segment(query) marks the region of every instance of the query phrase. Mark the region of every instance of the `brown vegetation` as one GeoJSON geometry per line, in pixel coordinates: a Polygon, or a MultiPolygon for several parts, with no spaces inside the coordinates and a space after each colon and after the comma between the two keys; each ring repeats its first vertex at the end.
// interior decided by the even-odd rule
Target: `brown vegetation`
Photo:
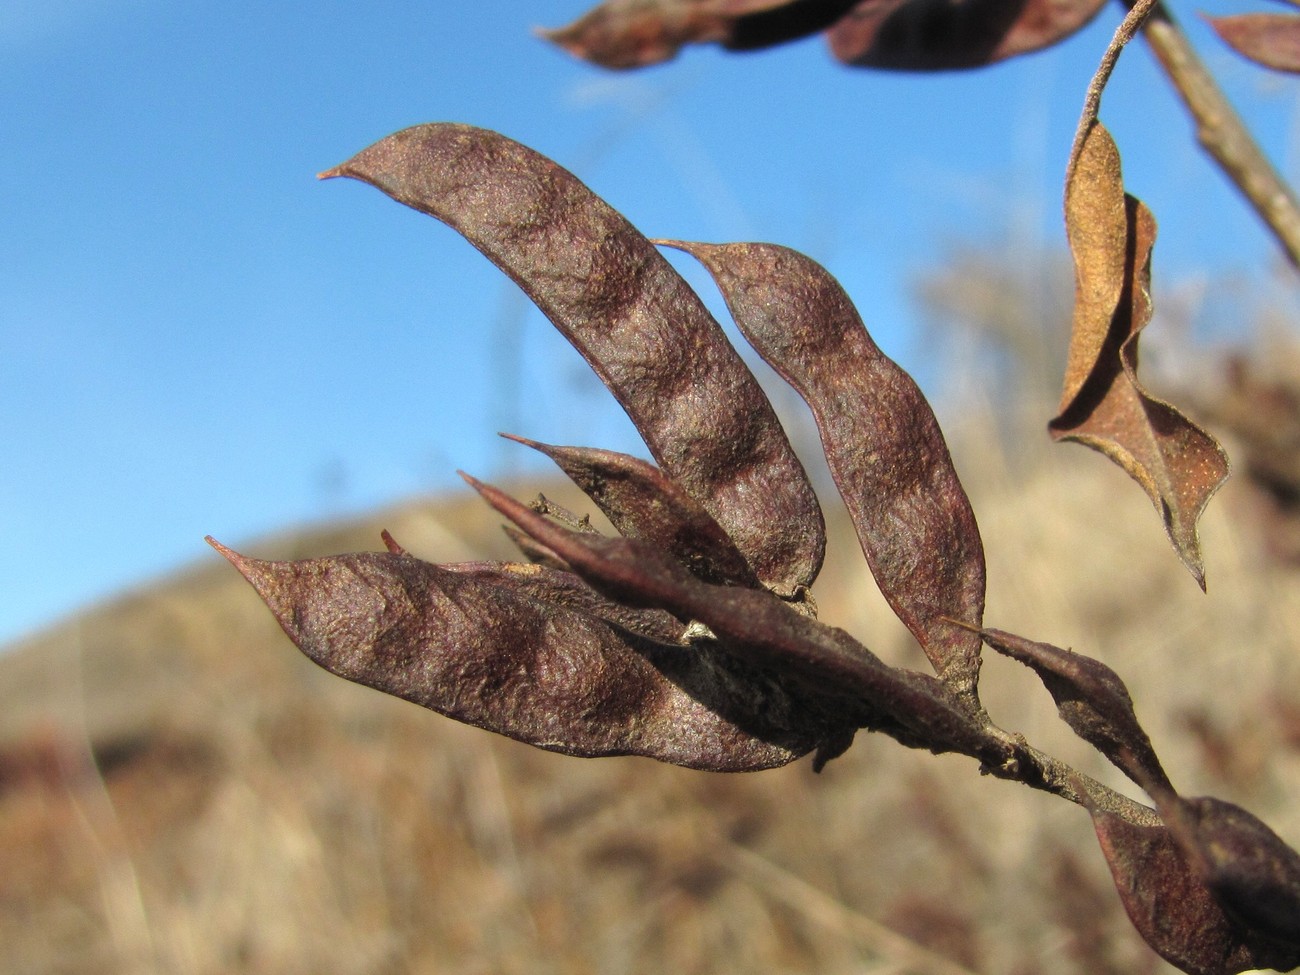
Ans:
{"type": "MultiPolygon", "coordinates": [[[[986,777],[956,756],[923,757],[869,734],[817,777],[806,762],[754,775],[695,773],[636,758],[577,761],[492,736],[326,674],[297,653],[243,582],[213,555],[205,566],[59,625],[0,658],[0,969],[33,973],[730,972],[1157,972],[1171,970],[1144,946],[1125,918],[1082,810],[986,777]]],[[[1189,795],[1209,792],[1246,804],[1293,844],[1300,839],[1300,632],[1300,575],[1269,560],[1242,527],[1248,492],[1231,483],[1202,526],[1212,568],[1209,597],[1203,597],[1160,543],[1146,505],[1115,472],[1058,451],[1010,479],[994,438],[956,428],[951,438],[998,455],[957,457],[990,546],[990,623],[1086,650],[1122,670],[1174,782],[1189,795]]],[[[412,552],[443,562],[510,551],[496,516],[469,493],[255,546],[276,559],[379,547],[378,530],[388,527],[412,552]]],[[[892,663],[923,666],[918,650],[875,592],[846,525],[832,525],[830,562],[817,591],[821,608],[892,663]]],[[[1066,729],[1032,673],[993,655],[985,685],[994,717],[1119,789],[1124,781],[1066,729]]]]}

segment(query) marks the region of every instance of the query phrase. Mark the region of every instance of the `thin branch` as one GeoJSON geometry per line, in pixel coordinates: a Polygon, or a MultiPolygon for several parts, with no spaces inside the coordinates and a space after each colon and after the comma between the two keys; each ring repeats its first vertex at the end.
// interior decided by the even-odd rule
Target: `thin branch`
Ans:
{"type": "Polygon", "coordinates": [[[1084,105],[1078,125],[1067,168],[1067,186],[1070,181],[1085,138],[1088,132],[1097,121],[1102,94],[1123,49],[1136,34],[1161,0],[1125,0],[1130,10],[1116,30],[1087,89],[1084,105]]]}
{"type": "MultiPolygon", "coordinates": [[[[1293,265],[1300,267],[1300,208],[1293,190],[1279,175],[1261,151],[1248,130],[1163,3],[1157,1],[1142,30],[1143,36],[1194,119],[1199,143],[1246,198],[1273,234],[1293,265]]],[[[1139,5],[1133,0],[1123,0],[1133,10],[1139,5]]]]}

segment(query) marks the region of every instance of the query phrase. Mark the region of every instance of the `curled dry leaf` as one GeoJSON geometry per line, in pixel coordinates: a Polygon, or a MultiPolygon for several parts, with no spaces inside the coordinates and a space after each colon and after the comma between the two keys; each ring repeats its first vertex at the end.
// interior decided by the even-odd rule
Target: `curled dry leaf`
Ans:
{"type": "Polygon", "coordinates": [[[1091,744],[1135,782],[1151,793],[1170,789],[1169,782],[1147,735],[1137,719],[1127,687],[1111,668],[1090,657],[994,629],[981,631],[982,639],[992,648],[1028,666],[1036,672],[1055,701],[1062,718],[1076,734],[1091,744]]]}
{"type": "Polygon", "coordinates": [[[1206,584],[1196,524],[1206,504],[1228,476],[1228,460],[1216,440],[1170,405],[1149,395],[1137,381],[1138,336],[1150,319],[1150,255],[1156,232],[1154,219],[1142,203],[1124,192],[1118,149],[1104,127],[1095,123],[1079,144],[1067,181],[1065,202],[1067,231],[1075,266],[1076,296],[1068,363],[1058,416],[1049,423],[1053,439],[1079,441],[1107,455],[1143,487],[1161,516],[1174,549],[1202,587],[1206,584]]]}
{"type": "Polygon", "coordinates": [[[1138,826],[1108,812],[1094,809],[1092,813],[1095,829],[1126,912],[1147,943],[1164,958],[1191,975],[1232,975],[1261,967],[1287,971],[1300,964],[1300,951],[1238,925],[1189,864],[1167,826],[1138,826]]]}
{"type": "Polygon", "coordinates": [[[1255,13],[1206,18],[1222,40],[1244,57],[1271,69],[1300,74],[1300,15],[1255,13]]]}
{"type": "Polygon", "coordinates": [[[570,25],[541,34],[578,57],[612,68],[634,68],[671,60],[685,44],[716,43],[732,50],[757,49],[826,31],[833,54],[843,62],[857,66],[905,70],[939,70],[977,67],[1053,45],[1076,32],[1095,16],[1105,0],[1026,0],[1016,3],[997,0],[713,0],[607,0],[570,25]]]}
{"type": "Polygon", "coordinates": [[[710,646],[673,645],[648,637],[664,625],[662,614],[630,624],[625,606],[603,619],[599,596],[572,594],[574,580],[560,582],[539,568],[438,567],[400,553],[360,554],[294,562],[252,560],[212,542],[258,591],[290,638],[314,661],[331,672],[464,721],[549,750],[580,756],[642,755],[693,768],[735,772],[781,766],[826,743],[840,749],[847,728],[804,694],[710,646]],[[571,590],[569,597],[557,598],[547,587],[571,590]]]}
{"type": "Polygon", "coordinates": [[[321,177],[347,176],[370,183],[398,201],[449,224],[513,278],[583,356],[623,406],[664,471],[707,510],[745,556],[758,578],[788,595],[813,582],[825,554],[824,524],[812,487],[761,388],[694,292],[646,238],[572,175],[551,160],[495,132],[459,124],[428,124],[405,129],[375,144],[321,177]]]}
{"type": "Polygon", "coordinates": [[[699,259],[713,276],[740,331],[766,361],[805,399],[815,416],[829,468],[847,508],[876,581],[892,608],[918,639],[942,679],[973,703],[979,667],[980,636],[951,622],[955,619],[978,624],[983,617],[986,563],[977,523],[934,414],[913,379],[876,347],[847,294],[823,267],[797,251],[771,244],[714,245],[665,241],[699,259]]]}

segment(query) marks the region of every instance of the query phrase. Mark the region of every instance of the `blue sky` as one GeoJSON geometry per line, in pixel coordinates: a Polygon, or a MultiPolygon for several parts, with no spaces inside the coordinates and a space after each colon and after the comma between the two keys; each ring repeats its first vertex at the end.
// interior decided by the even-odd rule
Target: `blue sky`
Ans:
{"type": "MultiPolygon", "coordinates": [[[[491,265],[451,231],[352,181],[316,182],[314,175],[390,132],[421,121],[456,120],[499,130],[566,164],[649,235],[708,240],[767,239],[804,249],[841,277],[883,347],[927,378],[908,290],[918,272],[941,261],[952,243],[1062,245],[1059,185],[1083,90],[1119,14],[1108,8],[1092,27],[1054,50],[979,72],[914,77],[849,70],[832,63],[818,38],[751,56],[698,49],[659,69],[616,76],[571,60],[529,32],[576,18],[587,0],[276,4],[182,0],[6,0],[0,17],[0,435],[0,642],[209,554],[204,533],[238,544],[270,532],[458,485],[456,467],[492,477],[536,463],[494,435],[502,428],[547,441],[636,449],[630,427],[578,358],[491,265]]],[[[1257,277],[1276,265],[1276,249],[1193,145],[1186,119],[1140,44],[1124,56],[1102,112],[1124,155],[1128,186],[1151,206],[1161,224],[1156,280],[1191,279],[1219,268],[1257,277]]],[[[1283,170],[1295,175],[1296,90],[1218,48],[1188,7],[1174,5],[1283,170]]]]}

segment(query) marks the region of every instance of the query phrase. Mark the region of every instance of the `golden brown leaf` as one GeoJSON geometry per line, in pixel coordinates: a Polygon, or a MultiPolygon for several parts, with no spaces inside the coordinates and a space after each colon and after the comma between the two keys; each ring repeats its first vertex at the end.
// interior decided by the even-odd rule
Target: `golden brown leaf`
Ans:
{"type": "Polygon", "coordinates": [[[1177,553],[1202,587],[1206,584],[1196,525],[1202,510],[1229,474],[1228,459],[1216,440],[1169,404],[1148,394],[1137,380],[1138,336],[1151,317],[1150,258],[1156,232],[1155,220],[1143,203],[1124,192],[1119,153],[1111,136],[1099,123],[1094,125],[1079,145],[1071,165],[1066,190],[1066,227],[1075,264],[1076,298],[1068,363],[1058,416],[1049,423],[1053,439],[1078,441],[1107,455],[1143,487],[1160,514],[1177,553]]]}

